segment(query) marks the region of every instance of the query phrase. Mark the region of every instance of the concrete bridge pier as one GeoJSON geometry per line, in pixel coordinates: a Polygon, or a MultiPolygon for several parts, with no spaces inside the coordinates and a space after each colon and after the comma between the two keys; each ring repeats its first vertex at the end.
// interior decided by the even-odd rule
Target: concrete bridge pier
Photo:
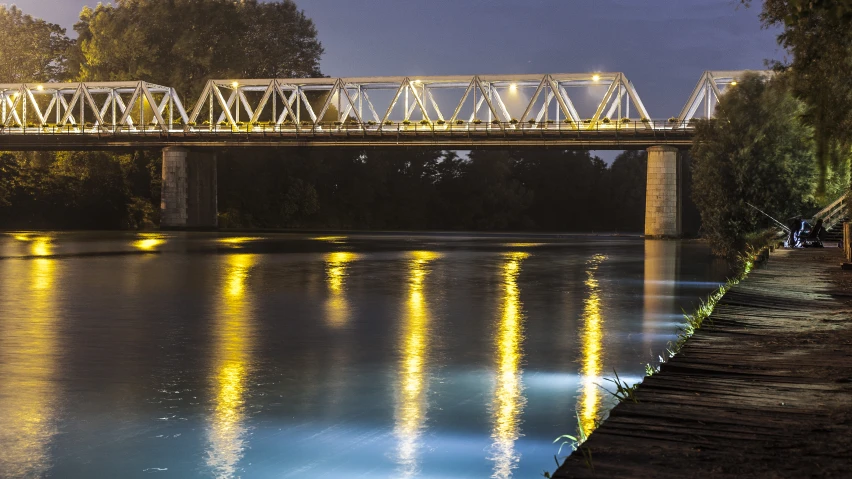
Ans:
{"type": "Polygon", "coordinates": [[[161,204],[161,216],[160,225],[161,229],[198,229],[215,228],[217,224],[217,177],[216,154],[201,152],[175,147],[168,147],[163,150],[161,204]]]}
{"type": "Polygon", "coordinates": [[[645,223],[644,233],[646,237],[663,238],[672,238],[679,237],[682,233],[681,221],[682,199],[682,177],[680,156],[677,148],[669,146],[652,146],[647,149],[647,169],[645,223]]]}

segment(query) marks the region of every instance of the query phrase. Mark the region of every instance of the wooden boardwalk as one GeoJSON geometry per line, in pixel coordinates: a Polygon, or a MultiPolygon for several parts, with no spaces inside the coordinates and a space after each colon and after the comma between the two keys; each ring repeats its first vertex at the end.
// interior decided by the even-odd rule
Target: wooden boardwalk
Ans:
{"type": "Polygon", "coordinates": [[[657,374],[647,378],[637,390],[638,403],[621,402],[585,444],[590,453],[592,470],[581,452],[574,452],[553,477],[561,478],[612,477],[636,478],[643,477],[852,477],[852,272],[840,272],[841,249],[775,251],[766,264],[752,271],[748,278],[728,292],[717,306],[708,323],[693,336],[678,355],[663,366],[657,374]]]}

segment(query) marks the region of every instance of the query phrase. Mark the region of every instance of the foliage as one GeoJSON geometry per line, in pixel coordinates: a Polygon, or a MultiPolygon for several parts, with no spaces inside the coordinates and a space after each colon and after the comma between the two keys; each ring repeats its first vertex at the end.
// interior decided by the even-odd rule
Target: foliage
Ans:
{"type": "Polygon", "coordinates": [[[0,83],[46,82],[66,79],[66,52],[72,43],[65,34],[65,30],[58,25],[49,23],[25,14],[14,6],[8,7],[0,3],[0,83]]]}
{"type": "Polygon", "coordinates": [[[815,183],[814,158],[810,129],[799,118],[805,106],[791,96],[783,77],[767,82],[755,75],[748,75],[721,97],[714,120],[703,120],[696,125],[696,136],[691,153],[694,160],[692,196],[701,216],[703,232],[715,253],[721,256],[730,256],[743,249],[748,234],[761,228],[765,220],[746,203],[752,203],[781,220],[803,213],[814,204],[812,195],[815,183]]]}
{"type": "Polygon", "coordinates": [[[159,199],[159,181],[153,183],[152,176],[159,177],[159,157],[150,155],[136,154],[114,156],[104,153],[77,152],[31,153],[0,153],[0,226],[6,228],[76,228],[83,229],[106,228],[110,229],[152,227],[157,223],[159,210],[154,208],[154,198],[159,199]]]}
{"type": "Polygon", "coordinates": [[[374,229],[506,230],[571,231],[641,231],[644,207],[645,177],[644,155],[628,154],[618,158],[610,169],[599,159],[584,152],[551,150],[529,151],[472,151],[467,159],[446,151],[382,149],[358,150],[287,149],[285,154],[272,150],[255,152],[249,157],[227,151],[219,155],[219,183],[218,192],[222,226],[275,228],[287,227],[374,229]],[[631,214],[638,216],[625,224],[617,223],[631,214]],[[309,205],[297,209],[294,204],[309,205]]]}
{"type": "Polygon", "coordinates": [[[71,70],[81,81],[94,81],[138,79],[175,87],[184,98],[196,98],[206,81],[213,78],[291,78],[320,76],[319,61],[323,52],[314,24],[291,0],[263,3],[256,0],[172,0],[168,2],[155,2],[143,0],[118,0],[110,4],[99,4],[93,9],[85,7],[74,29],[79,35],[75,50],[71,56],[71,70]]]}
{"type": "MultiPolygon", "coordinates": [[[[852,68],[852,0],[764,0],[761,18],[765,26],[784,26],[778,38],[779,43],[791,53],[792,59],[789,63],[776,62],[775,68],[780,71],[787,71],[793,94],[808,106],[804,114],[805,121],[814,128],[817,161],[820,167],[820,173],[817,193],[822,196],[830,186],[831,170],[848,169],[848,161],[852,145],[852,78],[848,75],[852,68]]],[[[835,198],[827,194],[828,201],[835,198]]]]}

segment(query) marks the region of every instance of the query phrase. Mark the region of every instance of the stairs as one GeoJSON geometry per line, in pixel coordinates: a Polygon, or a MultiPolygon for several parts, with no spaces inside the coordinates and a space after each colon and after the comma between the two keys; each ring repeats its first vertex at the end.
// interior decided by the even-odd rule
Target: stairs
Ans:
{"type": "Polygon", "coordinates": [[[827,233],[823,239],[823,244],[837,244],[842,247],[843,237],[843,223],[850,220],[849,219],[846,201],[848,194],[842,196],[822,210],[815,214],[810,223],[815,224],[818,219],[822,219],[827,233]]]}
{"type": "Polygon", "coordinates": [[[849,221],[849,217],[844,215],[841,219],[840,217],[837,222],[830,227],[826,229],[826,234],[824,239],[824,243],[829,244],[841,244],[843,240],[843,223],[849,221]]]}

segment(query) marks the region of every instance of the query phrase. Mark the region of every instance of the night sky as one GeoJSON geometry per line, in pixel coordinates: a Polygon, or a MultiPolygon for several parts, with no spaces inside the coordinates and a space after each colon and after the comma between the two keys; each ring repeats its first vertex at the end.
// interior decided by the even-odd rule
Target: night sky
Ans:
{"type": "MultiPolygon", "coordinates": [[[[775,41],[776,30],[761,30],[757,8],[743,8],[738,0],[410,0],[297,0],[297,4],[314,20],[326,52],[322,60],[322,72],[328,76],[439,75],[501,73],[566,73],[600,71],[623,71],[634,84],[652,118],[663,119],[677,115],[704,70],[764,69],[764,59],[781,59],[784,54],[775,41]]],[[[69,28],[69,34],[83,4],[96,5],[94,0],[16,0],[16,4],[25,12],[69,28]]]]}

